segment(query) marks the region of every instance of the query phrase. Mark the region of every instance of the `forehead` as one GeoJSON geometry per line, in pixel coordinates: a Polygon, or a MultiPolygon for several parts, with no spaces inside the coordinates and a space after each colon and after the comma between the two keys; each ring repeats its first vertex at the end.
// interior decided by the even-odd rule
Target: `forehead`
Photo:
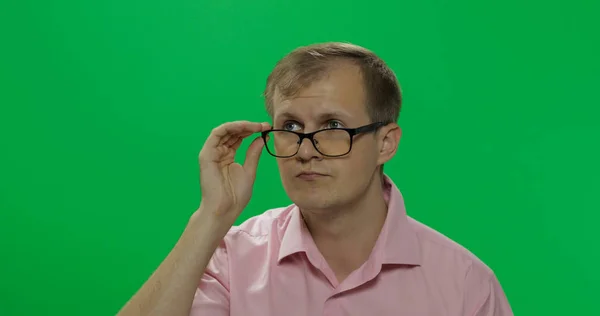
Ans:
{"type": "Polygon", "coordinates": [[[321,78],[292,96],[288,97],[280,95],[276,90],[273,101],[273,118],[274,122],[287,117],[294,117],[308,120],[313,119],[317,119],[323,116],[340,116],[349,120],[357,121],[362,121],[367,117],[366,102],[366,95],[363,80],[358,66],[348,63],[335,65],[321,78]]]}

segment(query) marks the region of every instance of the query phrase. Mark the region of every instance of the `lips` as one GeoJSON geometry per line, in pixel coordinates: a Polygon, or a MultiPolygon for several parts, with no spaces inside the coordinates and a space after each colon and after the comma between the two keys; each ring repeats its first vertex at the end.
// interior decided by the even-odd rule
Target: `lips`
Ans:
{"type": "Polygon", "coordinates": [[[313,181],[326,177],[327,175],[312,171],[305,171],[298,174],[297,177],[298,178],[302,180],[309,181],[313,181]]]}
{"type": "Polygon", "coordinates": [[[303,176],[325,176],[327,175],[322,173],[311,171],[304,171],[302,172],[301,172],[297,175],[298,177],[303,176]]]}

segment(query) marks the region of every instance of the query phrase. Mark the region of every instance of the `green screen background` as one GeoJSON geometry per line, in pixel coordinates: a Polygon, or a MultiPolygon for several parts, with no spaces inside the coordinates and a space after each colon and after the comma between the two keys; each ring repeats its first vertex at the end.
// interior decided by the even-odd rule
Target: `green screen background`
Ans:
{"type": "MultiPolygon", "coordinates": [[[[600,81],[598,1],[429,1],[240,1],[24,1],[9,1],[0,4],[0,315],[112,315],[138,289],[171,249],[199,201],[197,154],[210,130],[223,122],[235,120],[268,120],[261,96],[266,77],[277,60],[297,46],[324,41],[349,41],[373,49],[396,71],[403,88],[405,101],[400,120],[404,133],[398,154],[385,168],[404,193],[409,214],[467,247],[495,270],[517,315],[588,315],[597,309],[600,259],[597,233],[600,189],[600,137],[598,85],[600,81]]],[[[269,208],[290,204],[283,190],[274,159],[263,152],[254,196],[238,223],[269,208]]]]}

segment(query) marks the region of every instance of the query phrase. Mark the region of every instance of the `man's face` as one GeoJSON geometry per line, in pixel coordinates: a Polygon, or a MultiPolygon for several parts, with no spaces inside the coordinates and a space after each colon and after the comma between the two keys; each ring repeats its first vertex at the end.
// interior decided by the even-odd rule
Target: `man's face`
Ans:
{"type": "MultiPolygon", "coordinates": [[[[304,139],[297,154],[290,158],[277,158],[280,174],[284,188],[292,201],[302,208],[318,210],[347,205],[362,195],[370,184],[377,167],[381,162],[379,137],[377,133],[368,133],[354,136],[351,153],[340,157],[326,157],[317,151],[309,139],[304,139]],[[302,175],[303,172],[318,173],[318,175],[302,175]]],[[[327,128],[355,128],[372,123],[369,118],[366,106],[366,96],[359,68],[349,63],[343,63],[330,69],[326,76],[301,91],[292,98],[275,97],[273,111],[273,127],[305,133],[327,128]]]]}

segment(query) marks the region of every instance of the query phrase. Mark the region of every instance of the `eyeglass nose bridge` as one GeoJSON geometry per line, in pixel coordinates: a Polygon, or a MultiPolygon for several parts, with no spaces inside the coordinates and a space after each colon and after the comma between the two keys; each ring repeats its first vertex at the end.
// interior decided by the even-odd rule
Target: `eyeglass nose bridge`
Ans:
{"type": "Polygon", "coordinates": [[[319,131],[314,131],[316,132],[306,133],[296,133],[296,134],[299,138],[298,142],[297,143],[298,147],[298,151],[300,150],[300,146],[301,146],[304,139],[309,139],[314,149],[316,149],[320,154],[320,152],[317,147],[318,140],[315,140],[314,135],[319,131]]]}

